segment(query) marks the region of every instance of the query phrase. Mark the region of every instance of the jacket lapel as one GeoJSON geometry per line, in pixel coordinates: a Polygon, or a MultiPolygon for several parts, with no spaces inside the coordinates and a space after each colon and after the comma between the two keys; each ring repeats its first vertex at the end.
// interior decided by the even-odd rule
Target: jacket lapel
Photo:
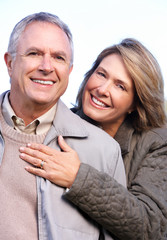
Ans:
{"type": "Polygon", "coordinates": [[[60,99],[57,104],[57,109],[54,121],[53,120],[53,124],[49,131],[47,135],[44,144],[48,143],[55,138],[57,138],[57,136],[61,135],[64,137],[73,137],[84,138],[88,136],[88,132],[84,123],[84,120],[83,120],[69,109],[67,107],[60,99]]]}

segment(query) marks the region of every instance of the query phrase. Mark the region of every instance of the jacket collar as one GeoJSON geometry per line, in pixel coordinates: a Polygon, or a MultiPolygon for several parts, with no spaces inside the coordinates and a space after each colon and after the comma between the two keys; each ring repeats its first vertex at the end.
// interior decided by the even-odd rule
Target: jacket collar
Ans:
{"type": "Polygon", "coordinates": [[[76,137],[83,138],[88,137],[89,134],[83,121],[80,117],[75,114],[60,100],[59,100],[57,104],[57,109],[55,118],[53,122],[53,124],[46,137],[45,142],[49,142],[55,137],[60,135],[64,137],[76,137]]]}
{"type": "MultiPolygon", "coordinates": [[[[127,154],[130,150],[132,137],[134,130],[130,121],[131,120],[126,119],[122,124],[118,130],[114,138],[120,144],[121,150],[122,155],[127,154]]],[[[94,125],[97,125],[97,123],[88,117],[84,114],[82,109],[78,110],[78,109],[74,107],[71,110],[82,118],[94,125]]]]}
{"type": "Polygon", "coordinates": [[[0,96],[0,107],[2,104],[2,102],[5,96],[9,91],[5,91],[7,92],[3,92],[0,96]]]}
{"type": "Polygon", "coordinates": [[[115,138],[116,141],[120,144],[122,155],[123,155],[127,154],[130,150],[131,142],[134,131],[134,127],[133,129],[132,125],[128,119],[126,119],[120,127],[117,132],[114,138],[115,138]]]}
{"type": "MultiPolygon", "coordinates": [[[[54,119],[53,124],[48,133],[46,139],[48,141],[56,137],[57,136],[61,135],[65,137],[69,136],[73,137],[77,137],[84,138],[88,136],[89,135],[85,125],[84,124],[80,117],[75,114],[70,110],[68,108],[60,99],[57,104],[57,108],[56,115],[54,119]]],[[[0,95],[0,108],[5,95],[8,91],[6,91],[0,95]]]]}
{"type": "MultiPolygon", "coordinates": [[[[0,110],[2,113],[2,103],[5,96],[7,92],[10,92],[8,91],[5,92],[0,95],[0,110]]],[[[0,126],[0,133],[1,131],[1,124],[0,126]]]]}

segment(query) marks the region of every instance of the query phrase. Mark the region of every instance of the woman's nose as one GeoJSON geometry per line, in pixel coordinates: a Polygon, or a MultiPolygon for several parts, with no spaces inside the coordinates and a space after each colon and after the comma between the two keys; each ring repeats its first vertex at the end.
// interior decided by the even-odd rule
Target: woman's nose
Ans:
{"type": "Polygon", "coordinates": [[[98,87],[98,91],[99,95],[108,96],[110,95],[110,93],[112,86],[111,88],[111,83],[108,81],[104,83],[98,87]]]}

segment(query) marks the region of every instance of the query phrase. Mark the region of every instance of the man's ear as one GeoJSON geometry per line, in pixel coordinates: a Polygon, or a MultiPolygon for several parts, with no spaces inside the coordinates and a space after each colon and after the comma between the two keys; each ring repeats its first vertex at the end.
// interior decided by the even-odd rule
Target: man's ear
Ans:
{"type": "Polygon", "coordinates": [[[4,55],[4,58],[8,71],[10,77],[12,72],[12,67],[13,59],[10,53],[6,52],[4,55]]]}

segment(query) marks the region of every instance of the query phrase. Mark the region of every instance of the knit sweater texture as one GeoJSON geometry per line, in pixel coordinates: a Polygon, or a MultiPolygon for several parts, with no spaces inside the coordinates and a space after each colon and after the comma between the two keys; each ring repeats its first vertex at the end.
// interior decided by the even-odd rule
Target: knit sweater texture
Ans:
{"type": "Polygon", "coordinates": [[[43,143],[44,137],[45,139],[45,134],[37,135],[31,135],[23,133],[18,132],[11,127],[7,125],[1,113],[0,114],[0,123],[2,127],[2,135],[4,139],[5,143],[5,147],[2,162],[0,168],[0,190],[1,194],[0,199],[0,239],[20,240],[24,239],[29,240],[38,240],[37,211],[37,199],[36,184],[36,180],[35,176],[29,173],[25,170],[25,166],[29,165],[28,163],[22,160],[19,156],[19,148],[22,146],[26,146],[26,144],[32,142],[43,143]]]}

